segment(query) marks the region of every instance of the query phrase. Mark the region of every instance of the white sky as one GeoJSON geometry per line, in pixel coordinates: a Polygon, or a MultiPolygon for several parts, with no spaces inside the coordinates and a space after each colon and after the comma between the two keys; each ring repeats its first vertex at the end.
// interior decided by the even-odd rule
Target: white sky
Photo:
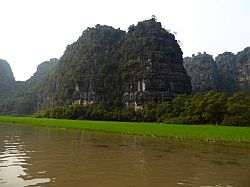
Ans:
{"type": "Polygon", "coordinates": [[[81,34],[87,27],[92,27],[98,24],[103,24],[108,25],[125,30],[132,24],[137,24],[138,21],[142,21],[151,17],[151,15],[155,15],[165,28],[177,33],[177,39],[181,41],[181,47],[186,57],[204,51],[215,56],[226,51],[230,51],[235,53],[250,45],[250,0],[136,0],[74,0],[0,0],[0,58],[7,60],[10,64],[14,73],[16,80],[26,80],[35,72],[38,64],[51,58],[60,58],[65,50],[67,45],[76,41],[81,34]]]}

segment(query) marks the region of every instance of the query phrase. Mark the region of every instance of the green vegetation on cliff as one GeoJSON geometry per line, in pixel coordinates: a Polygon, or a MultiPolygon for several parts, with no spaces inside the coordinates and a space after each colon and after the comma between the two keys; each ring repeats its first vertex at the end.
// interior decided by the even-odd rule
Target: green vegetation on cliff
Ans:
{"type": "Polygon", "coordinates": [[[162,28],[161,24],[152,18],[138,23],[136,26],[132,25],[127,32],[108,26],[97,25],[93,28],[89,28],[85,30],[80,38],[74,43],[68,46],[64,54],[61,58],[53,73],[48,78],[44,84],[40,93],[40,100],[38,101],[39,109],[50,108],[61,105],[67,105],[75,103],[80,103],[84,105],[94,105],[107,110],[120,109],[128,107],[136,108],[145,107],[148,101],[159,103],[172,99],[177,94],[191,93],[191,84],[190,79],[187,75],[182,63],[182,52],[173,34],[162,28]]]}

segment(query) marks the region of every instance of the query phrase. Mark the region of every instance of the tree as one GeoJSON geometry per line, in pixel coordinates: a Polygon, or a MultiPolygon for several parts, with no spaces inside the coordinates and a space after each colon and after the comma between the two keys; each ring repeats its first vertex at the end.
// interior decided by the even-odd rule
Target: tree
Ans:
{"type": "Polygon", "coordinates": [[[223,123],[225,125],[245,126],[250,126],[250,96],[248,96],[243,93],[240,92],[233,95],[233,96],[228,99],[227,106],[227,113],[225,116],[223,123]]]}
{"type": "Polygon", "coordinates": [[[220,124],[223,120],[225,114],[226,114],[227,107],[227,103],[228,95],[225,93],[221,93],[211,92],[207,94],[206,95],[207,99],[206,100],[206,106],[203,112],[203,114],[202,116],[204,120],[206,123],[215,124],[220,124]]]}

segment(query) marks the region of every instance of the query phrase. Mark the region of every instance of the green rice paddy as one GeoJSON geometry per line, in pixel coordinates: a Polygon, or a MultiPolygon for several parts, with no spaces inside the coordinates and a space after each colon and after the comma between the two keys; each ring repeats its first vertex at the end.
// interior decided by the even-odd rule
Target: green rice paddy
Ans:
{"type": "Polygon", "coordinates": [[[183,125],[167,124],[149,123],[127,122],[121,122],[99,121],[77,120],[48,119],[39,118],[23,117],[12,117],[0,116],[0,122],[14,123],[19,124],[24,124],[38,126],[45,126],[65,128],[71,128],[88,130],[109,132],[112,133],[117,133],[135,135],[140,135],[162,137],[181,139],[190,140],[209,141],[236,142],[250,142],[250,128],[248,127],[217,126],[213,125],[183,125]]]}

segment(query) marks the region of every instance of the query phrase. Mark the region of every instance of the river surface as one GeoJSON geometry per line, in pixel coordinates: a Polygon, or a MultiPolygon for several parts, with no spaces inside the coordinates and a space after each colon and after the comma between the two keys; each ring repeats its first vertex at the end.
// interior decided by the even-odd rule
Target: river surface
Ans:
{"type": "Polygon", "coordinates": [[[37,127],[26,125],[17,125],[0,123],[0,187],[44,186],[73,187],[85,187],[98,186],[117,187],[122,186],[137,187],[146,186],[153,187],[164,186],[169,187],[180,186],[225,187],[250,187],[250,150],[249,146],[243,145],[219,145],[194,142],[186,142],[161,138],[130,136],[97,132],[91,132],[80,130],[45,127],[37,127]]]}

